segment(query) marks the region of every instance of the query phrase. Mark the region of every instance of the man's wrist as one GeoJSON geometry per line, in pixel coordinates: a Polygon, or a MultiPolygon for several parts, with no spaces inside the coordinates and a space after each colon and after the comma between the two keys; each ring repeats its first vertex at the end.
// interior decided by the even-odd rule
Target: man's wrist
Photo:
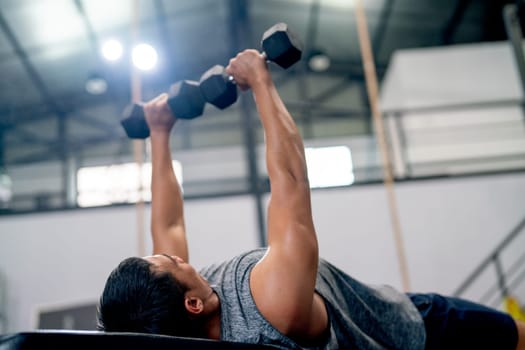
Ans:
{"type": "Polygon", "coordinates": [[[270,72],[265,72],[265,73],[257,75],[253,81],[251,82],[250,87],[254,93],[255,91],[262,89],[267,89],[273,85],[273,82],[269,73],[270,72]]]}
{"type": "Polygon", "coordinates": [[[150,131],[150,135],[151,139],[169,139],[171,130],[161,129],[151,129],[150,131]]]}

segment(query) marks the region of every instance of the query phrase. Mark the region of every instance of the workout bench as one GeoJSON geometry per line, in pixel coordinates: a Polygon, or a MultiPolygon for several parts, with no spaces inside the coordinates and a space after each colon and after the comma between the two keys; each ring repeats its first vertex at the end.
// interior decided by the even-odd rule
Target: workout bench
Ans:
{"type": "Polygon", "coordinates": [[[216,350],[227,349],[250,350],[266,350],[279,349],[273,346],[249,344],[201,339],[186,338],[167,336],[145,334],[129,333],[109,333],[94,331],[41,330],[43,331],[22,332],[13,334],[0,335],[0,350],[26,350],[41,349],[68,350],[72,349],[79,350],[85,349],[95,350],[112,349],[141,350],[145,349],[166,350],[197,349],[202,350],[216,350]]]}

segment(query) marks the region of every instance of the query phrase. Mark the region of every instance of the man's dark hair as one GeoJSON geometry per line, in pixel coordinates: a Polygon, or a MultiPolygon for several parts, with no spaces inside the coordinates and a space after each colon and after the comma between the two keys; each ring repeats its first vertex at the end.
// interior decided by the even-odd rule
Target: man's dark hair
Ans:
{"type": "Polygon", "coordinates": [[[132,257],[124,260],[113,270],[108,278],[100,300],[98,312],[98,329],[109,332],[130,332],[185,336],[194,336],[195,332],[192,329],[184,304],[184,297],[185,289],[172,275],[167,272],[154,271],[150,262],[140,258],[132,257]]]}

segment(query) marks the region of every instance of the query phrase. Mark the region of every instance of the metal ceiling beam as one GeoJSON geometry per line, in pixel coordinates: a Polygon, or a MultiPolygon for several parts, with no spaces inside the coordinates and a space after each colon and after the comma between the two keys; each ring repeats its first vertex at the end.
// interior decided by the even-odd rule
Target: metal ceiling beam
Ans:
{"type": "Polygon", "coordinates": [[[61,181],[62,189],[61,194],[62,206],[67,208],[67,202],[68,192],[67,185],[69,182],[71,176],[73,175],[68,166],[68,158],[72,152],[69,147],[68,129],[68,125],[66,122],[66,118],[59,118],[58,123],[58,135],[57,150],[58,156],[61,162],[61,181]]]}
{"type": "MultiPolygon", "coordinates": [[[[43,80],[33,65],[24,51],[4,17],[0,9],[0,26],[4,33],[8,41],[14,50],[16,55],[19,59],[30,79],[36,88],[38,90],[46,105],[58,118],[59,126],[66,123],[67,115],[57,103],[55,102],[43,80]]],[[[61,154],[68,153],[67,146],[67,135],[63,134],[64,128],[59,127],[58,131],[60,140],[66,140],[66,142],[61,143],[61,148],[57,149],[54,147],[48,147],[61,154]]]]}
{"type": "Polygon", "coordinates": [[[321,5],[320,4],[320,0],[314,0],[310,6],[309,13],[309,17],[307,27],[307,32],[305,37],[304,48],[304,54],[308,55],[309,51],[314,48],[315,48],[317,36],[319,31],[319,21],[321,5]]]}
{"type": "MultiPolygon", "coordinates": [[[[330,118],[346,118],[359,117],[370,113],[367,109],[344,108],[324,106],[320,104],[314,104],[312,107],[312,117],[313,121],[317,121],[321,119],[330,118]]],[[[80,141],[77,141],[76,144],[80,144],[85,147],[124,140],[130,141],[123,133],[116,132],[115,134],[109,134],[93,137],[87,137],[80,141]]],[[[196,134],[217,131],[223,131],[231,130],[240,125],[238,121],[226,122],[220,121],[213,123],[208,123],[194,127],[191,132],[196,134]]],[[[16,133],[21,133],[22,142],[19,144],[28,143],[43,146],[54,147],[56,140],[33,139],[34,135],[22,129],[17,129],[16,133]]],[[[306,105],[304,101],[294,101],[288,100],[284,101],[291,113],[299,113],[304,109],[306,105]]],[[[193,124],[190,122],[182,122],[177,130],[185,128],[184,132],[180,131],[180,137],[188,136],[187,128],[193,124]]],[[[207,115],[206,118],[213,118],[215,115],[207,115]]],[[[261,124],[257,124],[253,126],[259,128],[261,124]]],[[[298,123],[302,123],[302,120],[297,120],[298,123]]]]}
{"type": "Polygon", "coordinates": [[[376,66],[378,65],[378,59],[381,48],[385,37],[386,31],[388,27],[388,23],[391,16],[392,11],[394,4],[394,0],[387,0],[380,14],[377,29],[372,39],[372,47],[374,54],[376,66]]]}
{"type": "Polygon", "coordinates": [[[99,46],[99,42],[94,30],[88,17],[86,13],[83,5],[82,0],[73,0],[74,4],[77,9],[86,29],[87,34],[92,47],[95,51],[96,52],[97,51],[99,46]]]}
{"type": "MultiPolygon", "coordinates": [[[[4,132],[4,136],[9,133],[10,137],[20,141],[20,143],[24,143],[34,145],[42,145],[47,146],[53,141],[45,139],[35,133],[30,132],[20,128],[15,128],[14,112],[12,108],[10,109],[8,108],[0,113],[0,132],[4,132]]],[[[9,146],[12,147],[12,142],[10,139],[9,146]]],[[[7,147],[5,141],[3,147],[7,147]]],[[[5,151],[3,148],[3,152],[5,156],[5,151]]]]}
{"type": "MultiPolygon", "coordinates": [[[[56,100],[63,101],[62,111],[67,114],[76,113],[77,110],[80,110],[98,105],[111,105],[120,104],[124,107],[127,101],[122,98],[115,98],[109,95],[105,95],[97,96],[96,99],[87,96],[87,94],[70,93],[53,98],[56,100]]],[[[19,124],[30,123],[49,118],[48,113],[52,115],[53,111],[49,109],[49,106],[44,106],[40,103],[36,103],[32,104],[27,104],[23,107],[17,107],[16,110],[17,118],[12,120],[12,124],[19,124]]],[[[6,115],[13,112],[5,110],[3,114],[0,110],[0,116],[6,115]]]]}
{"type": "Polygon", "coordinates": [[[457,0],[455,8],[449,20],[448,20],[442,33],[442,43],[445,45],[449,45],[453,43],[453,38],[456,31],[460,24],[467,9],[471,2],[471,0],[457,0]]]}
{"type": "MultiPolygon", "coordinates": [[[[188,16],[198,16],[205,12],[213,12],[217,9],[211,6],[220,6],[220,1],[209,1],[207,2],[199,2],[199,4],[193,8],[183,9],[176,14],[171,16],[171,18],[182,18],[188,21],[188,16]]],[[[58,41],[51,44],[47,44],[46,46],[31,47],[26,50],[26,54],[36,56],[48,51],[52,51],[59,48],[70,45],[77,42],[77,40],[68,40],[66,41],[58,41]]],[[[10,53],[0,53],[0,63],[11,60],[14,56],[10,53]]],[[[145,26],[149,26],[155,24],[157,19],[153,18],[141,22],[145,26]]],[[[121,27],[114,28],[114,32],[125,32],[129,25],[126,24],[121,27]]]]}
{"type": "MultiPolygon", "coordinates": [[[[330,68],[324,72],[310,72],[310,74],[314,74],[317,76],[325,76],[333,78],[339,78],[342,76],[348,76],[355,81],[364,81],[364,71],[361,62],[334,60],[332,58],[330,68]]],[[[274,76],[274,82],[277,87],[279,87],[288,83],[293,79],[299,79],[302,69],[299,67],[291,67],[286,71],[281,70],[276,74],[274,76]]],[[[381,80],[386,72],[387,66],[388,65],[380,64],[376,66],[376,71],[379,79],[381,80]]]]}
{"type": "MultiPolygon", "coordinates": [[[[394,0],[386,0],[384,5],[379,15],[379,21],[375,32],[371,40],[371,43],[374,61],[375,69],[378,81],[382,81],[383,76],[386,69],[382,66],[379,60],[380,58],[380,53],[386,34],[389,22],[394,5],[394,0]]],[[[371,133],[373,132],[371,120],[371,110],[370,101],[366,87],[366,82],[363,69],[361,67],[361,78],[360,85],[362,100],[368,112],[368,114],[362,116],[366,123],[368,132],[371,133]]]]}
{"type": "Polygon", "coordinates": [[[503,9],[503,16],[508,39],[513,49],[514,56],[516,65],[518,69],[521,83],[522,92],[525,96],[525,53],[523,47],[523,35],[519,16],[520,6],[513,4],[507,4],[503,9]]]}
{"type": "MultiPolygon", "coordinates": [[[[109,96],[101,96],[97,98],[95,102],[90,98],[83,96],[72,94],[63,96],[63,100],[69,104],[76,107],[76,110],[65,109],[69,116],[70,120],[76,121],[84,124],[89,127],[97,128],[108,133],[113,133],[120,128],[115,115],[108,116],[107,123],[84,114],[82,110],[92,106],[97,102],[99,105],[120,104],[125,107],[126,102],[124,99],[116,101],[109,96]]],[[[333,62],[334,70],[323,73],[314,73],[319,76],[342,77],[340,88],[344,89],[346,84],[350,84],[356,81],[362,81],[364,77],[361,65],[341,62],[333,62]]],[[[17,126],[32,123],[48,117],[41,104],[34,104],[23,108],[17,108],[17,119],[9,121],[11,128],[16,121],[17,126]]],[[[293,68],[288,69],[295,73],[287,73],[281,70],[279,71],[275,80],[277,86],[284,85],[292,79],[297,78],[297,73],[293,68]]],[[[318,94],[311,97],[316,103],[321,103],[325,98],[330,96],[322,97],[332,92],[326,91],[327,92],[319,91],[318,94]]],[[[5,119],[4,117],[11,113],[7,108],[3,113],[0,111],[0,119],[5,119]]],[[[378,67],[378,74],[380,78],[383,75],[386,69],[385,67],[378,67]]],[[[333,93],[337,93],[337,88],[334,84],[333,90],[333,93]]]]}
{"type": "Polygon", "coordinates": [[[320,4],[320,0],[314,0],[310,7],[307,31],[304,43],[303,52],[303,60],[299,62],[299,75],[297,81],[298,92],[300,99],[304,101],[305,105],[301,113],[304,117],[306,122],[303,128],[304,138],[313,138],[313,128],[311,122],[311,107],[313,103],[310,99],[310,95],[309,86],[307,78],[307,73],[309,70],[309,61],[308,57],[310,56],[313,49],[315,49],[317,36],[319,29],[320,4]]]}
{"type": "MultiPolygon", "coordinates": [[[[155,14],[156,22],[164,51],[167,60],[168,56],[171,52],[170,48],[171,48],[169,37],[168,33],[169,33],[168,27],[166,23],[166,12],[163,0],[155,0],[154,2],[155,14]]],[[[167,79],[169,81],[176,79],[176,73],[174,68],[174,64],[168,64],[167,67],[168,72],[167,79]]]]}
{"type": "MultiPolygon", "coordinates": [[[[361,117],[365,116],[370,115],[370,111],[367,109],[345,108],[324,107],[324,106],[314,104],[312,107],[311,119],[312,122],[320,119],[333,118],[348,118],[361,117]]],[[[306,104],[301,101],[289,101],[285,103],[291,113],[301,113],[304,109],[306,104]]],[[[296,122],[302,122],[301,120],[296,122]]]]}
{"type": "Polygon", "coordinates": [[[312,105],[318,105],[323,103],[330,98],[334,97],[334,96],[338,95],[348,88],[351,84],[356,81],[353,80],[354,76],[349,74],[344,77],[339,81],[334,84],[323,91],[320,92],[315,96],[309,99],[312,105]]]}
{"type": "Polygon", "coordinates": [[[5,157],[5,144],[6,146],[5,137],[6,129],[0,127],[0,171],[2,171],[6,164],[5,157]]]}
{"type": "MultiPolygon", "coordinates": [[[[57,149],[60,147],[59,142],[55,142],[55,144],[41,151],[32,153],[32,154],[19,157],[15,157],[10,159],[10,164],[24,164],[33,163],[52,160],[61,160],[60,155],[57,149]]],[[[86,146],[92,146],[92,145],[104,143],[109,141],[109,138],[106,136],[98,136],[96,137],[86,138],[82,140],[74,142],[70,140],[68,146],[70,153],[82,151],[86,146]]],[[[116,142],[126,141],[129,142],[129,138],[123,136],[118,139],[111,139],[111,141],[116,142]]]]}
{"type": "Polygon", "coordinates": [[[119,123],[111,123],[105,122],[83,113],[79,111],[76,111],[71,114],[69,120],[81,123],[87,126],[100,131],[103,131],[106,135],[114,137],[116,136],[120,136],[120,134],[117,130],[121,128],[119,123]]]}
{"type": "Polygon", "coordinates": [[[114,134],[115,130],[115,124],[105,122],[83,113],[79,111],[76,111],[71,114],[71,120],[84,124],[95,129],[106,131],[109,134],[114,134]]]}
{"type": "Polygon", "coordinates": [[[15,54],[18,58],[23,66],[30,79],[39,92],[45,103],[54,113],[61,117],[65,115],[61,108],[57,105],[49,92],[47,87],[24,51],[7,22],[1,10],[0,11],[0,27],[6,36],[7,40],[14,50],[15,54]]]}
{"type": "Polygon", "coordinates": [[[502,13],[504,5],[508,3],[517,2],[514,0],[492,0],[483,2],[485,9],[484,13],[483,30],[484,30],[482,40],[485,41],[493,41],[506,40],[507,38],[502,13]]]}
{"type": "Polygon", "coordinates": [[[14,128],[9,131],[10,136],[14,136],[23,143],[26,144],[42,146],[50,146],[54,144],[57,140],[45,139],[38,135],[34,132],[30,132],[26,130],[19,128],[14,128]]]}
{"type": "MultiPolygon", "coordinates": [[[[367,110],[363,110],[348,108],[336,108],[319,105],[312,106],[312,121],[318,121],[327,122],[332,119],[351,118],[361,118],[371,113],[367,110]]],[[[59,142],[55,140],[41,143],[33,140],[33,143],[45,147],[28,155],[9,159],[9,164],[23,164],[60,159],[57,149],[61,146],[59,142]]],[[[106,135],[87,138],[77,141],[70,141],[68,146],[70,153],[78,152],[82,152],[84,148],[107,143],[117,143],[121,142],[126,144],[126,152],[129,139],[124,135],[106,135]]],[[[238,122],[220,122],[216,123],[201,125],[193,131],[193,138],[197,134],[201,136],[208,132],[213,132],[223,130],[230,130],[239,126],[238,122]]],[[[305,109],[305,103],[301,101],[287,101],[286,104],[291,113],[298,115],[305,109]]],[[[301,118],[296,119],[298,125],[303,125],[305,121],[301,118]]],[[[28,140],[22,143],[27,144],[31,142],[30,138],[31,134],[27,134],[28,140]]],[[[254,125],[255,130],[261,127],[259,123],[254,125]]],[[[179,127],[187,126],[191,123],[184,123],[179,127]]],[[[188,134],[182,132],[183,136],[188,134]]]]}
{"type": "MultiPolygon", "coordinates": [[[[105,79],[108,84],[108,90],[106,94],[110,99],[112,101],[117,101],[119,100],[117,92],[111,86],[108,80],[109,73],[103,68],[105,68],[99,53],[100,46],[100,42],[89,17],[85,10],[82,0],[73,0],[79,14],[83,21],[85,29],[91,45],[91,48],[96,58],[95,69],[93,73],[100,74],[104,80],[105,79]]],[[[108,134],[113,135],[115,134],[115,129],[113,125],[107,124],[85,114],[75,112],[75,119],[80,122],[84,123],[103,131],[108,134]]],[[[78,106],[75,106],[74,110],[78,110],[78,106]]]]}
{"type": "MultiPolygon", "coordinates": [[[[117,124],[114,125],[100,121],[92,117],[87,116],[81,113],[77,112],[68,118],[69,121],[75,121],[83,124],[87,126],[104,132],[104,133],[108,138],[108,142],[116,138],[123,136],[119,133],[117,124]]],[[[28,144],[40,146],[45,146],[49,148],[55,147],[57,140],[55,139],[47,139],[43,138],[35,132],[28,131],[19,127],[16,128],[12,127],[8,127],[10,136],[14,137],[20,141],[20,144],[28,144]]],[[[13,146],[12,141],[9,145],[13,146]]]]}

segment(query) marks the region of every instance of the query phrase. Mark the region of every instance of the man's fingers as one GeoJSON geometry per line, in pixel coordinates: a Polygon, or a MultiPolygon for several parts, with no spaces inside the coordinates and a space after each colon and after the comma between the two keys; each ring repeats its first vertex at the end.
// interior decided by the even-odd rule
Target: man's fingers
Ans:
{"type": "Polygon", "coordinates": [[[162,93],[144,104],[143,103],[143,107],[148,109],[150,110],[154,107],[160,107],[164,104],[165,104],[168,98],[168,94],[166,93],[162,93]]]}
{"type": "Polygon", "coordinates": [[[152,101],[155,105],[160,106],[165,102],[166,102],[168,98],[168,94],[166,93],[162,93],[153,99],[153,101],[152,101]]]}
{"type": "Polygon", "coordinates": [[[166,92],[162,93],[156,98],[160,101],[167,101],[168,97],[169,97],[168,93],[164,93],[166,92]]]}

